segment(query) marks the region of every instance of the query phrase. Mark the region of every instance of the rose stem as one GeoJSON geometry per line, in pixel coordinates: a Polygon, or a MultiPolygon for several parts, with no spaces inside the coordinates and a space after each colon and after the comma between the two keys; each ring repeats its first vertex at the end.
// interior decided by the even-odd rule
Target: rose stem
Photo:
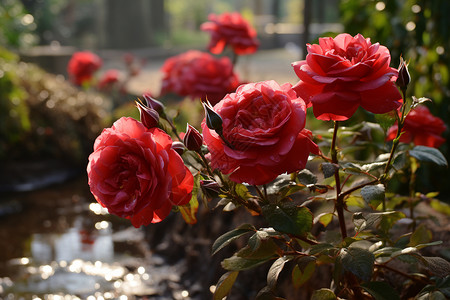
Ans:
{"type": "MultiPolygon", "coordinates": [[[[336,196],[336,201],[335,206],[338,216],[342,238],[343,239],[347,238],[347,233],[345,221],[344,216],[344,200],[343,202],[344,197],[341,193],[340,181],[339,172],[339,168],[335,170],[334,178],[335,176],[336,196]]],[[[334,129],[332,141],[331,150],[332,163],[338,164],[337,151],[336,147],[337,133],[339,126],[339,122],[335,120],[334,125],[334,129]]]]}
{"type": "MultiPolygon", "coordinates": [[[[398,125],[396,137],[393,141],[389,158],[385,168],[384,172],[380,177],[380,182],[384,184],[386,184],[385,182],[387,178],[389,170],[390,170],[392,161],[397,147],[399,145],[401,132],[403,127],[406,116],[406,105],[405,101],[406,101],[405,93],[406,92],[402,91],[403,102],[401,116],[400,118],[395,110],[394,112],[397,119],[397,123],[398,125]]],[[[386,206],[385,199],[383,199],[382,206],[382,211],[386,211],[386,206]]]]}

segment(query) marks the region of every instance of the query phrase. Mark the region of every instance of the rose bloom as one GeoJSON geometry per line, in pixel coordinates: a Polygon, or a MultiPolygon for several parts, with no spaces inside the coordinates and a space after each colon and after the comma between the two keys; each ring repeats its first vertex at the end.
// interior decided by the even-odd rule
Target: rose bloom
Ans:
{"type": "Polygon", "coordinates": [[[311,139],[312,134],[309,130],[304,129],[306,117],[304,101],[295,94],[290,83],[281,86],[274,81],[266,81],[241,85],[236,92],[229,94],[214,107],[214,111],[220,115],[223,121],[223,135],[233,148],[227,147],[215,131],[208,128],[204,119],[202,123],[204,141],[210,151],[211,166],[218,169],[225,174],[230,174],[230,179],[239,183],[246,183],[258,185],[265,184],[273,180],[282,173],[291,173],[304,168],[310,152],[319,154],[318,146],[311,139]]]}
{"type": "Polygon", "coordinates": [[[89,82],[92,78],[94,73],[100,68],[102,64],[102,60],[96,54],[86,51],[82,52],[78,52],[74,53],[70,60],[68,64],[67,71],[72,82],[78,85],[82,85],[85,82],[89,82]]]}
{"type": "Polygon", "coordinates": [[[111,128],[104,129],[100,136],[95,140],[94,151],[89,157],[89,162],[87,167],[88,179],[91,191],[95,198],[100,204],[108,209],[109,213],[129,219],[135,227],[161,221],[170,213],[172,206],[187,204],[190,200],[193,187],[193,176],[184,164],[180,156],[171,148],[172,140],[165,132],[157,128],[148,129],[141,123],[131,118],[122,117],[114,123],[111,128]]]}
{"type": "Polygon", "coordinates": [[[208,18],[209,22],[206,22],[201,25],[201,30],[210,32],[211,38],[208,48],[213,54],[221,54],[226,45],[230,45],[235,53],[239,55],[255,53],[259,46],[259,42],[256,37],[257,35],[256,31],[238,12],[228,13],[228,12],[220,15],[210,14],[208,18]]]}
{"type": "Polygon", "coordinates": [[[232,63],[228,57],[217,58],[207,53],[195,50],[191,50],[179,55],[167,59],[161,69],[164,74],[162,83],[161,94],[165,94],[171,92],[183,96],[189,96],[192,98],[208,99],[211,103],[215,103],[221,100],[227,93],[234,92],[239,84],[239,80],[237,76],[233,71],[232,63]]]}
{"type": "MultiPolygon", "coordinates": [[[[402,131],[403,132],[400,138],[400,142],[407,143],[413,142],[416,145],[420,145],[437,148],[441,146],[446,141],[441,135],[446,130],[446,126],[443,120],[432,115],[426,106],[418,106],[407,114],[402,131]]],[[[395,139],[399,125],[396,124],[388,130],[386,140],[391,140],[395,139]]]]}
{"type": "Polygon", "coordinates": [[[372,44],[370,40],[359,34],[354,37],[348,34],[340,34],[334,38],[319,38],[319,44],[307,45],[308,52],[306,60],[295,62],[292,65],[300,81],[293,87],[297,94],[307,102],[308,106],[312,105],[315,118],[322,120],[346,120],[352,116],[359,106],[372,113],[381,114],[397,109],[401,104],[401,96],[394,82],[398,73],[396,69],[389,67],[390,61],[390,54],[388,49],[378,43],[372,44]]]}
{"type": "Polygon", "coordinates": [[[119,82],[119,77],[120,75],[118,70],[114,69],[110,69],[105,72],[100,79],[98,84],[98,88],[101,90],[107,90],[111,88],[114,84],[119,82]]]}

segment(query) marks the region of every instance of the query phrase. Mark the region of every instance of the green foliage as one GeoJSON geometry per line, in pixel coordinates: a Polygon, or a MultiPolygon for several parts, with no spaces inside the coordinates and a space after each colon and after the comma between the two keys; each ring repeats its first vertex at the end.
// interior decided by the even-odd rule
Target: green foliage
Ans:
{"type": "Polygon", "coordinates": [[[22,48],[30,46],[37,42],[37,36],[33,33],[36,28],[36,25],[34,21],[34,17],[30,14],[28,14],[23,6],[21,1],[17,0],[2,0],[2,4],[0,7],[0,45],[4,45],[13,48],[22,48]]]}

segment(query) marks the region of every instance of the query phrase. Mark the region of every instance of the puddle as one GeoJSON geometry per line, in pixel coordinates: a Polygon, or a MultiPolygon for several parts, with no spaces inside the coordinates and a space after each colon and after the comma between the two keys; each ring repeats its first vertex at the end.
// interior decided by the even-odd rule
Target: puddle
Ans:
{"type": "Polygon", "coordinates": [[[33,192],[14,194],[0,195],[0,210],[3,214],[0,219],[0,236],[3,244],[0,251],[0,299],[118,299],[122,300],[135,299],[194,299],[184,287],[179,275],[186,267],[184,262],[180,261],[174,265],[169,265],[163,257],[155,255],[149,250],[142,230],[132,227],[129,222],[111,216],[97,203],[92,202],[92,198],[87,189],[85,177],[63,185],[33,192]]]}

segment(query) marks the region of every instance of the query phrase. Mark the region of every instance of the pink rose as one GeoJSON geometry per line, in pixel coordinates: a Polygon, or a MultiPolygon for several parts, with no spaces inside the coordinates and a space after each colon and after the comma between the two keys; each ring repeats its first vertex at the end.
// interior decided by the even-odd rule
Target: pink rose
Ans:
{"type": "MultiPolygon", "coordinates": [[[[446,141],[441,135],[446,129],[445,122],[441,119],[432,115],[426,106],[418,106],[409,113],[406,118],[402,130],[402,134],[400,138],[400,142],[407,143],[413,142],[416,145],[420,145],[437,148],[441,146],[446,141]]],[[[398,128],[397,123],[388,130],[386,140],[393,140],[396,136],[398,128]]]]}
{"type": "Polygon", "coordinates": [[[226,45],[230,45],[235,53],[239,55],[255,53],[259,46],[259,42],[256,37],[257,35],[256,31],[237,11],[232,13],[224,13],[220,15],[210,14],[208,18],[210,22],[206,22],[201,25],[201,30],[211,32],[211,39],[208,48],[213,54],[221,54],[226,45]]]}
{"type": "Polygon", "coordinates": [[[81,85],[86,82],[89,82],[92,78],[94,73],[100,68],[102,64],[102,60],[95,54],[88,51],[74,53],[69,62],[67,67],[67,71],[72,82],[77,85],[81,85]]]}
{"type": "Polygon", "coordinates": [[[175,93],[181,96],[189,96],[192,98],[208,99],[211,103],[216,103],[222,99],[227,93],[234,92],[240,83],[237,76],[233,71],[233,67],[231,62],[228,57],[217,58],[207,53],[195,50],[191,50],[179,55],[167,59],[161,69],[164,74],[161,91],[162,95],[170,92],[175,93]]]}
{"type": "Polygon", "coordinates": [[[161,221],[170,213],[172,206],[187,204],[190,200],[193,187],[193,176],[184,164],[182,159],[172,148],[172,140],[166,133],[157,128],[148,129],[141,123],[131,118],[123,117],[116,121],[111,128],[106,128],[96,140],[94,146],[94,151],[89,157],[89,163],[87,167],[90,189],[96,199],[100,204],[108,209],[109,213],[129,219],[135,227],[161,221]]]}
{"type": "Polygon", "coordinates": [[[395,80],[398,73],[396,69],[389,67],[390,61],[390,54],[388,49],[378,43],[373,44],[359,34],[354,37],[348,34],[340,34],[334,38],[319,38],[319,44],[307,45],[308,49],[306,60],[296,62],[292,64],[295,72],[300,80],[293,88],[301,98],[305,99],[309,106],[313,107],[315,117],[322,120],[346,120],[352,116],[359,106],[372,113],[381,114],[397,109],[401,104],[401,96],[395,85],[395,80]]]}
{"type": "Polygon", "coordinates": [[[230,174],[230,179],[240,183],[244,182],[259,185],[268,183],[284,172],[291,173],[304,168],[310,152],[318,154],[319,150],[317,146],[311,139],[311,131],[304,129],[306,117],[304,101],[296,95],[289,83],[280,86],[274,80],[242,85],[237,89],[236,93],[229,94],[213,108],[220,115],[223,121],[223,135],[233,148],[227,147],[215,131],[208,128],[205,119],[202,123],[204,140],[210,152],[211,158],[211,166],[218,169],[225,174],[230,174]]]}

